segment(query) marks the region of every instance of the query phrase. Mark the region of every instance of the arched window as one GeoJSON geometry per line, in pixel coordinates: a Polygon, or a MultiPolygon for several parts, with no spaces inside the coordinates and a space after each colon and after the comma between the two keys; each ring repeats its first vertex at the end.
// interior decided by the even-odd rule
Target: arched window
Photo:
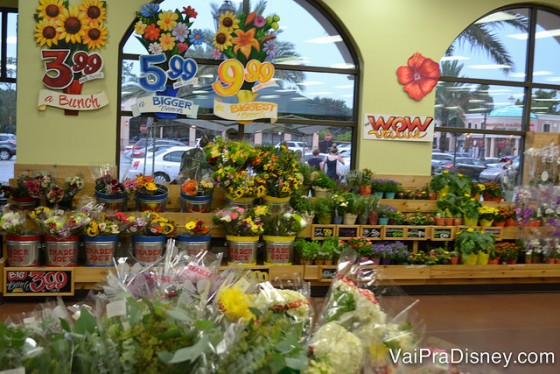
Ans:
{"type": "MultiPolygon", "coordinates": [[[[199,46],[192,46],[183,54],[196,60],[198,65],[198,83],[179,90],[179,96],[192,101],[199,106],[197,119],[181,117],[173,120],[154,119],[144,116],[133,117],[133,105],[138,97],[148,95],[138,86],[139,74],[139,55],[149,53],[134,35],[134,21],[121,43],[121,70],[122,84],[119,92],[121,104],[119,129],[120,145],[124,152],[121,158],[121,168],[135,152],[131,148],[137,140],[152,134],[157,138],[168,138],[182,141],[191,146],[195,146],[202,135],[225,136],[228,129],[242,130],[244,139],[255,144],[276,144],[285,141],[293,150],[300,149],[306,158],[316,147],[325,153],[332,143],[347,144],[348,159],[355,153],[351,146],[357,139],[357,96],[359,71],[357,55],[343,30],[323,8],[313,1],[299,0],[262,0],[258,1],[236,0],[218,0],[214,2],[206,0],[192,0],[187,4],[196,10],[197,15],[191,28],[201,30],[204,37],[204,43],[199,46]],[[217,70],[224,57],[213,45],[213,38],[221,15],[228,11],[236,14],[255,11],[265,17],[274,13],[280,17],[276,37],[269,46],[272,50],[267,59],[275,65],[276,85],[259,91],[259,101],[278,103],[278,119],[276,123],[260,120],[240,128],[238,124],[215,116],[213,110],[215,94],[211,85],[217,78],[217,70]]],[[[160,10],[183,10],[185,3],[178,0],[166,0],[159,3],[160,10]]]]}
{"type": "MultiPolygon", "coordinates": [[[[560,53],[560,13],[556,10],[536,5],[501,8],[479,19],[464,30],[453,42],[440,62],[442,74],[436,90],[435,118],[436,122],[435,151],[456,154],[461,153],[493,164],[501,158],[514,159],[516,178],[503,178],[503,167],[467,170],[473,178],[484,182],[492,180],[504,182],[510,189],[515,182],[519,183],[521,174],[519,158],[523,155],[525,131],[545,131],[544,124],[560,120],[560,67],[557,63],[560,53]],[[481,124],[469,129],[466,125],[470,121],[481,124]]],[[[560,132],[560,128],[553,126],[550,132],[560,132]]]]}

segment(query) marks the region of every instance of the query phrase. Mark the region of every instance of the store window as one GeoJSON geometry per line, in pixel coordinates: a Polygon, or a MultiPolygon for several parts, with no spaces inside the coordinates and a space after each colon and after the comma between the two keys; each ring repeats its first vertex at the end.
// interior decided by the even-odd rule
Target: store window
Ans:
{"type": "Polygon", "coordinates": [[[16,149],[16,142],[14,134],[16,134],[16,86],[17,64],[17,20],[18,14],[16,9],[4,8],[0,8],[0,134],[6,141],[6,143],[0,142],[6,146],[0,146],[0,183],[7,183],[13,176],[13,169],[15,161],[16,149]]]}
{"type": "MultiPolygon", "coordinates": [[[[329,146],[333,144],[340,146],[348,162],[355,163],[353,157],[356,153],[351,144],[356,143],[358,118],[357,109],[358,66],[356,54],[343,31],[316,1],[290,0],[270,0],[259,2],[220,0],[216,1],[192,0],[188,4],[197,11],[197,16],[191,28],[202,30],[205,42],[196,47],[191,46],[183,55],[194,59],[198,65],[197,84],[179,89],[178,96],[191,101],[199,106],[197,118],[157,119],[147,115],[133,116],[133,106],[137,98],[148,94],[138,86],[140,71],[139,56],[149,54],[135,36],[133,22],[122,43],[119,131],[121,154],[121,177],[131,162],[131,149],[146,139],[169,139],[178,140],[192,147],[197,146],[201,138],[212,136],[226,137],[226,132],[231,128],[243,134],[243,139],[254,144],[275,144],[285,143],[293,150],[301,150],[303,162],[310,156],[315,148],[326,154],[329,146]],[[217,96],[210,85],[217,80],[218,65],[226,58],[213,46],[213,38],[221,15],[229,11],[236,14],[254,11],[265,16],[277,13],[280,17],[278,32],[271,47],[274,51],[266,59],[274,64],[276,85],[259,90],[258,99],[278,104],[278,118],[276,122],[260,120],[242,127],[235,122],[222,119],[213,113],[214,100],[217,96]]],[[[158,3],[161,10],[183,9],[184,3],[177,0],[166,0],[158,3]]],[[[225,103],[230,98],[221,98],[225,103]]]]}
{"type": "MultiPolygon", "coordinates": [[[[440,62],[442,75],[436,89],[435,117],[436,123],[436,133],[434,143],[434,152],[453,154],[454,158],[465,157],[481,160],[489,166],[485,169],[473,171],[473,178],[482,182],[493,180],[503,182],[503,165],[494,166],[501,160],[514,160],[516,179],[505,178],[519,184],[521,172],[519,160],[523,157],[525,131],[560,132],[560,67],[556,62],[560,56],[558,37],[560,33],[560,11],[539,6],[501,8],[484,16],[465,29],[453,42],[440,62]],[[467,126],[468,122],[480,123],[473,128],[467,126]]],[[[435,165],[433,172],[437,173],[442,169],[435,165]]],[[[448,167],[453,168],[457,167],[456,162],[448,167]]]]}

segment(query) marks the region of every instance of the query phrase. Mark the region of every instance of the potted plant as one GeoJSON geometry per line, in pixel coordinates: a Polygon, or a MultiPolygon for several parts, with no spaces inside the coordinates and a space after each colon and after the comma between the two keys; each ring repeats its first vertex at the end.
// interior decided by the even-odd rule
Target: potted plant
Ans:
{"type": "Polygon", "coordinates": [[[295,245],[296,250],[297,249],[301,262],[305,265],[309,265],[313,264],[316,259],[320,249],[321,244],[317,241],[313,240],[311,241],[304,239],[298,239],[295,245]]]}
{"type": "Polygon", "coordinates": [[[372,179],[374,174],[373,171],[367,168],[365,168],[358,172],[359,190],[360,195],[370,195],[372,192],[372,179]]]}
{"type": "Polygon", "coordinates": [[[328,198],[317,197],[314,202],[313,211],[314,209],[316,221],[320,224],[329,224],[332,222],[333,210],[332,200],[328,198]]]}
{"type": "Polygon", "coordinates": [[[377,208],[378,218],[379,216],[378,223],[381,225],[386,225],[389,223],[389,219],[391,214],[396,211],[396,209],[389,205],[385,204],[378,204],[377,208]]]}
{"type": "Polygon", "coordinates": [[[124,184],[121,183],[116,176],[117,174],[118,176],[116,167],[112,165],[110,166],[105,165],[100,167],[94,168],[93,173],[95,176],[95,196],[98,204],[103,204],[104,211],[111,211],[115,212],[119,211],[123,212],[127,210],[128,198],[124,184]]]}
{"type": "Polygon", "coordinates": [[[332,242],[328,242],[326,243],[323,241],[320,246],[317,256],[317,260],[322,262],[319,264],[327,265],[331,265],[333,261],[334,258],[335,246],[332,242]]]}
{"type": "Polygon", "coordinates": [[[481,226],[486,227],[491,226],[496,218],[499,214],[499,212],[498,208],[487,206],[480,206],[478,209],[478,214],[479,222],[481,226]]]}
{"type": "Polygon", "coordinates": [[[458,205],[458,209],[463,215],[463,223],[468,226],[475,226],[478,224],[479,212],[478,210],[481,206],[481,202],[468,194],[466,194],[459,199],[458,205]]]}
{"type": "Polygon", "coordinates": [[[184,226],[184,232],[177,235],[176,245],[179,250],[183,250],[188,256],[197,256],[202,252],[210,250],[211,237],[210,233],[211,227],[205,222],[199,219],[195,219],[187,222],[184,226]]]}
{"type": "Polygon", "coordinates": [[[503,199],[504,195],[504,193],[501,184],[497,182],[488,182],[484,184],[483,197],[485,201],[492,201],[499,202],[503,199]]]}
{"type": "Polygon", "coordinates": [[[357,237],[346,240],[345,245],[348,248],[354,249],[363,260],[369,260],[372,255],[372,250],[373,248],[372,243],[369,239],[361,237],[357,237]]]}
{"type": "Polygon", "coordinates": [[[344,247],[343,245],[340,245],[340,240],[337,238],[331,237],[333,238],[327,238],[322,241],[322,250],[332,254],[332,260],[334,261],[338,259],[344,247]]]}
{"type": "Polygon", "coordinates": [[[521,247],[520,245],[514,242],[501,241],[501,242],[496,243],[495,247],[495,251],[497,255],[503,263],[509,264],[513,264],[517,263],[517,261],[521,247]]]}
{"type": "Polygon", "coordinates": [[[454,240],[454,247],[461,253],[462,259],[464,264],[473,265],[477,263],[478,256],[479,252],[488,253],[489,249],[494,245],[494,236],[490,234],[478,230],[472,227],[468,227],[460,232],[454,240]]]}
{"type": "Polygon", "coordinates": [[[329,177],[325,172],[321,171],[317,171],[313,173],[314,175],[311,182],[316,197],[327,197],[330,192],[332,191],[335,186],[334,180],[329,177]]]}

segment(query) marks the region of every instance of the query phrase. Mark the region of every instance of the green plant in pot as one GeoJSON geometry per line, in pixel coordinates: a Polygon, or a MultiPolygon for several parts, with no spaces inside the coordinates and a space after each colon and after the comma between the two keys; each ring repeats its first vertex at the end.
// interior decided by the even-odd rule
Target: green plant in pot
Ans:
{"type": "Polygon", "coordinates": [[[319,251],[317,258],[319,260],[323,260],[322,264],[327,265],[329,265],[333,262],[335,254],[335,249],[337,244],[331,240],[324,240],[321,245],[319,251]]]}
{"type": "Polygon", "coordinates": [[[476,226],[478,222],[479,214],[479,209],[481,205],[480,201],[468,194],[463,195],[458,201],[458,210],[463,214],[464,220],[463,224],[469,226],[476,226]]]}
{"type": "Polygon", "coordinates": [[[332,200],[328,198],[315,197],[313,211],[314,209],[316,219],[319,224],[330,224],[332,220],[333,211],[332,200]]]}
{"type": "Polygon", "coordinates": [[[317,197],[317,192],[324,192],[331,191],[335,186],[335,182],[325,173],[321,171],[315,171],[312,176],[311,183],[317,197]]]}
{"type": "Polygon", "coordinates": [[[472,227],[468,227],[459,233],[455,239],[454,244],[455,248],[460,252],[463,260],[463,263],[471,265],[476,265],[479,252],[486,254],[493,248],[495,240],[494,236],[485,232],[476,229],[472,227]]]}
{"type": "Polygon", "coordinates": [[[309,241],[305,239],[296,239],[295,247],[303,264],[312,264],[316,260],[321,246],[318,241],[309,241]]]}

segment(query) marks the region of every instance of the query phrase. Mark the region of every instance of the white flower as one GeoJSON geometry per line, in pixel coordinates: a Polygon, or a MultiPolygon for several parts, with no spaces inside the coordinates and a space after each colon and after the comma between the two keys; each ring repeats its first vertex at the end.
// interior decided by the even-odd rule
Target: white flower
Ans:
{"type": "Polygon", "coordinates": [[[232,220],[231,216],[228,215],[223,217],[219,220],[221,221],[226,222],[231,222],[232,220]]]}
{"type": "Polygon", "coordinates": [[[311,344],[316,360],[327,363],[337,373],[359,373],[362,365],[364,349],[359,338],[335,322],[330,322],[320,327],[314,335],[311,344]]]}

